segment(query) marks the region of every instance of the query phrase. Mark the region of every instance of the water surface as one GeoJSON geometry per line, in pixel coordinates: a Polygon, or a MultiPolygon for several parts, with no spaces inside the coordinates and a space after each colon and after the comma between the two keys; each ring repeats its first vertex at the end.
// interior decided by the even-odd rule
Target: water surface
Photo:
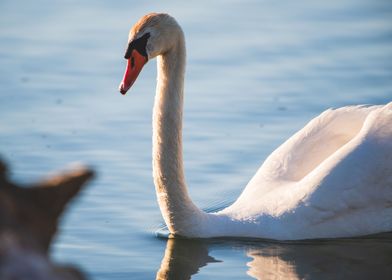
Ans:
{"type": "Polygon", "coordinates": [[[154,233],[162,221],[157,205],[151,175],[151,113],[156,76],[155,61],[149,62],[128,96],[122,96],[116,91],[125,67],[123,56],[129,28],[141,16],[150,11],[165,11],[175,16],[184,29],[187,42],[187,72],[185,105],[184,152],[187,180],[192,198],[202,208],[227,203],[235,199],[269,153],[312,118],[327,108],[361,103],[380,104],[392,101],[392,2],[367,0],[295,1],[163,1],[159,3],[150,1],[20,1],[2,0],[0,7],[0,154],[12,164],[13,177],[22,182],[34,180],[73,161],[82,161],[95,167],[99,176],[75,203],[64,218],[52,255],[57,261],[77,263],[94,279],[153,279],[159,275],[167,275],[169,279],[180,279],[178,275],[200,279],[347,279],[391,279],[392,241],[390,237],[292,244],[279,244],[262,241],[215,240],[203,241],[169,240],[157,238],[154,233]]]}

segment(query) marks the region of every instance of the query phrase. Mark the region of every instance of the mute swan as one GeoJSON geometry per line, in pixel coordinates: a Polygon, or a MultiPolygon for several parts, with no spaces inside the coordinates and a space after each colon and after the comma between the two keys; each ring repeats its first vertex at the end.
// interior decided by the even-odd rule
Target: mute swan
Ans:
{"type": "Polygon", "coordinates": [[[392,231],[392,102],[383,106],[353,106],[327,110],[311,121],[302,129],[291,137],[268,157],[235,202],[225,209],[216,213],[205,213],[196,206],[189,197],[184,177],[182,151],[182,122],[185,61],[185,43],[183,31],[174,18],[166,14],[152,13],[141,18],[130,30],[128,47],[126,51],[127,67],[119,89],[122,94],[126,93],[135,81],[143,66],[149,60],[157,56],[158,64],[158,79],[153,114],[153,175],[159,206],[164,219],[171,233],[177,235],[200,238],[219,237],[247,237],[286,240],[345,237],[366,235],[381,232],[392,231]]]}

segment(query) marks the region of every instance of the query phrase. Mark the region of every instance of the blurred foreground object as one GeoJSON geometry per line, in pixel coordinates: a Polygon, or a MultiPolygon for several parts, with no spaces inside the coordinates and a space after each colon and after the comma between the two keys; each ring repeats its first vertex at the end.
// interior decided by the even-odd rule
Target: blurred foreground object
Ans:
{"type": "Polygon", "coordinates": [[[87,279],[76,268],[69,266],[57,266],[48,259],[48,250],[58,227],[59,218],[68,203],[82,188],[93,175],[92,171],[84,167],[79,167],[72,170],[56,174],[40,182],[26,186],[19,186],[7,180],[7,166],[0,160],[0,279],[27,280],[72,280],[87,279]]]}

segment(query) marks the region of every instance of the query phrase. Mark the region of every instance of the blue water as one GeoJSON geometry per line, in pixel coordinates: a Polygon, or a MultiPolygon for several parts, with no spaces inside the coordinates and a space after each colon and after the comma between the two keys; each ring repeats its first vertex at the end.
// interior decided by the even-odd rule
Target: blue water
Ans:
{"type": "Polygon", "coordinates": [[[155,233],[162,221],[156,201],[151,175],[151,111],[156,78],[155,61],[150,61],[127,96],[122,96],[116,91],[126,65],[123,58],[129,27],[144,14],[153,11],[170,12],[183,27],[187,41],[187,64],[184,137],[186,175],[192,198],[202,208],[227,203],[235,199],[269,153],[313,117],[328,108],[361,103],[384,104],[392,100],[392,2],[384,0],[278,1],[142,1],[43,1],[21,1],[1,0],[0,8],[0,153],[12,166],[12,177],[21,182],[30,182],[73,161],[80,161],[95,167],[98,176],[68,210],[61,224],[61,231],[52,249],[52,257],[58,261],[77,264],[93,279],[155,279],[157,273],[171,279],[220,279],[391,279],[392,237],[384,237],[337,241],[284,244],[247,240],[220,240],[198,241],[157,239],[155,233]]]}

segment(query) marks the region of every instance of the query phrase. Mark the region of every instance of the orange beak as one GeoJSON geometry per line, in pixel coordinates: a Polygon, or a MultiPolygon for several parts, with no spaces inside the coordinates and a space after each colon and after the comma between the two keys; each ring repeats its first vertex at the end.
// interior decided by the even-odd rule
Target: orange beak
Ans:
{"type": "Polygon", "coordinates": [[[131,51],[131,55],[127,61],[127,64],[124,76],[122,81],[119,87],[121,94],[125,95],[125,94],[130,88],[133,84],[137,78],[143,67],[146,63],[148,61],[147,57],[146,57],[142,55],[135,49],[131,51]]]}

